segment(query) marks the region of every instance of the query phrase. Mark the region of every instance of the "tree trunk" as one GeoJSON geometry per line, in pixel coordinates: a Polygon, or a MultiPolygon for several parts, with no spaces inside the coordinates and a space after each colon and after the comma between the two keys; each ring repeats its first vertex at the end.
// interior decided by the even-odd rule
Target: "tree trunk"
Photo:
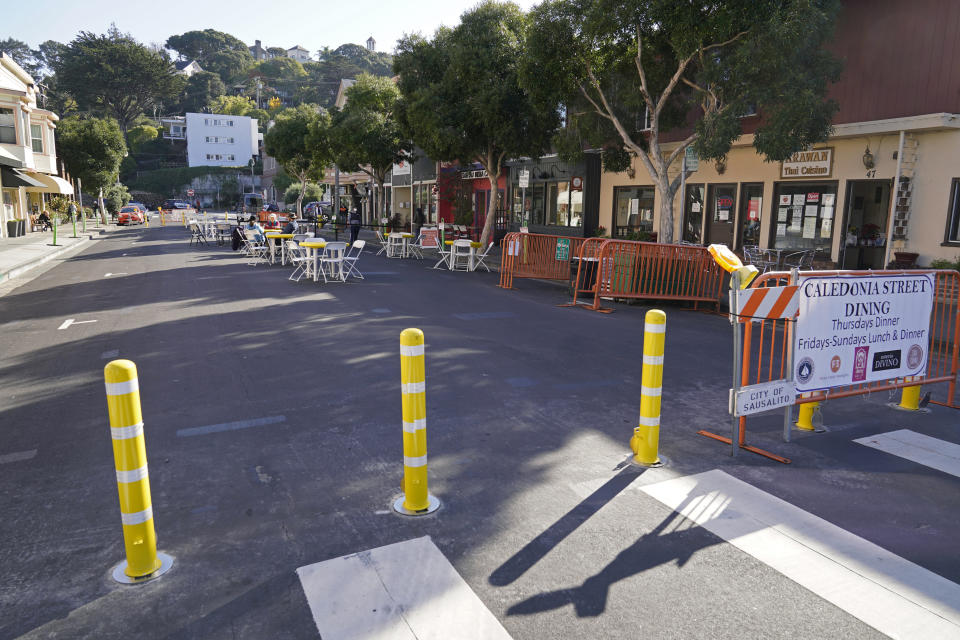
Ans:
{"type": "Polygon", "coordinates": [[[486,247],[488,243],[494,224],[496,213],[496,205],[499,195],[498,188],[499,172],[496,167],[491,166],[487,168],[488,178],[491,188],[488,200],[486,217],[479,241],[482,247],[486,247]]]}
{"type": "Polygon", "coordinates": [[[305,193],[307,183],[305,178],[301,178],[301,189],[296,202],[296,207],[297,215],[298,219],[302,218],[302,203],[305,193]]]}
{"type": "Polygon", "coordinates": [[[674,210],[674,199],[678,186],[672,182],[666,191],[661,185],[657,185],[658,196],[660,199],[660,211],[659,228],[656,242],[668,244],[672,244],[674,240],[673,236],[675,227],[674,210]]]}

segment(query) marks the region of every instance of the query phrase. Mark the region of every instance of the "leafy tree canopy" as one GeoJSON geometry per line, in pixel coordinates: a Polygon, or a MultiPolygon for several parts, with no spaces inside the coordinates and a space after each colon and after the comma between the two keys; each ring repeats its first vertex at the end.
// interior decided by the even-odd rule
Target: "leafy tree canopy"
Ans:
{"type": "Polygon", "coordinates": [[[212,29],[190,31],[180,35],[171,36],[166,42],[165,48],[176,51],[180,58],[188,60],[196,60],[204,70],[217,73],[225,83],[233,81],[240,77],[255,62],[245,43],[230,34],[212,29]]]}
{"type": "Polygon", "coordinates": [[[226,89],[218,74],[207,71],[203,71],[194,74],[188,78],[184,94],[180,104],[180,112],[200,112],[207,108],[210,102],[223,96],[226,89]]]}
{"type": "Polygon", "coordinates": [[[241,116],[248,115],[250,111],[254,109],[255,105],[252,99],[241,96],[222,95],[209,102],[208,110],[212,113],[241,116]]]}
{"type": "Polygon", "coordinates": [[[285,57],[281,57],[262,61],[257,64],[253,73],[261,76],[269,80],[293,80],[306,77],[307,75],[302,64],[294,59],[285,57]]]}
{"type": "Polygon", "coordinates": [[[27,73],[35,79],[39,79],[40,74],[43,64],[38,58],[38,52],[31,49],[27,43],[13,38],[8,38],[0,41],[0,50],[8,55],[27,73]]]}
{"type": "Polygon", "coordinates": [[[156,127],[146,124],[140,124],[128,130],[127,135],[127,145],[132,154],[139,151],[143,144],[156,139],[159,135],[159,131],[156,127]]]}
{"type": "MultiPolygon", "coordinates": [[[[289,176],[299,181],[304,189],[308,181],[316,181],[322,178],[326,163],[319,163],[309,141],[319,131],[329,127],[329,115],[314,105],[306,104],[280,112],[276,117],[273,125],[267,132],[264,138],[264,149],[267,154],[274,157],[289,176]]],[[[297,200],[297,213],[302,214],[303,190],[297,200]]]]}
{"type": "Polygon", "coordinates": [[[59,123],[56,132],[58,154],[63,160],[69,173],[80,178],[84,189],[93,193],[116,182],[121,162],[127,150],[123,134],[117,122],[109,118],[86,118],[79,116],[64,117],[59,123]]]}
{"type": "Polygon", "coordinates": [[[830,122],[837,105],[825,99],[828,83],[837,79],[840,65],[822,47],[832,33],[839,0],[741,0],[678,2],[671,0],[547,0],[533,9],[528,54],[523,61],[523,82],[544,107],[558,109],[565,105],[570,125],[566,132],[578,137],[582,146],[614,145],[605,158],[621,169],[627,154],[638,156],[655,182],[661,197],[661,240],[671,241],[673,229],[673,196],[680,183],[680,173],[668,175],[671,166],[691,143],[702,159],[722,159],[741,134],[742,116],[755,108],[763,115],[753,144],[768,160],[779,160],[829,136],[830,122]],[[679,127],[684,131],[667,152],[662,133],[679,127]]]}
{"type": "Polygon", "coordinates": [[[166,57],[141,45],[130,37],[112,28],[107,34],[99,35],[82,31],[63,52],[55,69],[58,86],[73,96],[81,110],[104,113],[116,119],[122,130],[126,130],[137,117],[165,100],[174,99],[182,92],[185,80],[166,57]]]}
{"type": "MultiPolygon", "coordinates": [[[[487,170],[493,192],[505,159],[522,156],[539,156],[544,150],[560,120],[556,108],[543,108],[545,101],[535,102],[519,81],[519,63],[526,55],[525,36],[527,20],[520,8],[511,3],[498,3],[488,0],[462,15],[460,24],[455,29],[440,28],[430,42],[417,35],[405,37],[398,43],[394,63],[403,100],[398,112],[401,121],[415,142],[434,158],[479,163],[487,170]]],[[[486,242],[492,228],[496,199],[491,197],[481,242],[486,242]]]]}
{"type": "MultiPolygon", "coordinates": [[[[401,93],[389,78],[380,78],[367,74],[362,74],[357,78],[357,82],[346,90],[346,103],[343,109],[333,113],[328,144],[338,166],[350,170],[360,170],[370,174],[382,188],[387,173],[394,164],[408,159],[414,148],[413,144],[403,133],[394,113],[401,93]]],[[[314,140],[314,149],[321,149],[324,141],[314,140]]]]}

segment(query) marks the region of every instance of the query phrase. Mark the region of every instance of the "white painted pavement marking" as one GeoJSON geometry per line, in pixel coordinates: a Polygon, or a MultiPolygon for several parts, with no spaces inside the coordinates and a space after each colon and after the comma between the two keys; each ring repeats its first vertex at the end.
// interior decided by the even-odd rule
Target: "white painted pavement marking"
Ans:
{"type": "Polygon", "coordinates": [[[115,273],[109,272],[103,275],[106,278],[113,276],[124,275],[129,275],[125,272],[119,272],[115,273]]]}
{"type": "Polygon", "coordinates": [[[119,354],[119,349],[110,350],[106,351],[101,354],[101,359],[109,359],[116,358],[119,354]]]}
{"type": "Polygon", "coordinates": [[[510,636],[497,619],[484,605],[429,537],[426,536],[302,567],[297,571],[317,627],[324,640],[510,640],[510,636]]]}
{"type": "Polygon", "coordinates": [[[896,638],[960,638],[960,586],[822,519],[718,470],[712,471],[644,486],[642,490],[689,519],[881,632],[896,638]]]}
{"type": "Polygon", "coordinates": [[[176,435],[180,437],[194,436],[226,431],[243,429],[253,427],[285,422],[285,416],[272,416],[263,418],[210,425],[199,427],[181,429],[177,430],[176,435]]]}
{"type": "Polygon", "coordinates": [[[893,431],[857,439],[853,441],[864,445],[900,457],[960,478],[960,445],[925,435],[906,429],[893,431]]]}
{"type": "Polygon", "coordinates": [[[92,320],[78,321],[72,318],[71,318],[64,321],[58,328],[58,330],[64,330],[72,325],[77,324],[81,324],[94,323],[98,320],[92,320]]]}
{"type": "Polygon", "coordinates": [[[4,464],[27,460],[34,458],[38,452],[34,448],[33,450],[17,452],[8,454],[0,455],[0,464],[4,464]]]}

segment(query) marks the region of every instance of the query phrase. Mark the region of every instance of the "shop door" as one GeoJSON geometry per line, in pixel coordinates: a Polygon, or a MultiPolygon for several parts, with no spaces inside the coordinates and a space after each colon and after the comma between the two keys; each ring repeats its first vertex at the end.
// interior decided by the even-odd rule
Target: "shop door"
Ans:
{"type": "Polygon", "coordinates": [[[869,269],[883,269],[886,252],[886,236],[890,202],[891,183],[887,180],[860,180],[848,182],[845,217],[846,222],[841,260],[842,269],[864,270],[869,269]]]}
{"type": "Polygon", "coordinates": [[[723,244],[729,247],[733,246],[735,222],[736,184],[731,184],[709,185],[707,202],[708,208],[706,222],[706,244],[723,244]]]}

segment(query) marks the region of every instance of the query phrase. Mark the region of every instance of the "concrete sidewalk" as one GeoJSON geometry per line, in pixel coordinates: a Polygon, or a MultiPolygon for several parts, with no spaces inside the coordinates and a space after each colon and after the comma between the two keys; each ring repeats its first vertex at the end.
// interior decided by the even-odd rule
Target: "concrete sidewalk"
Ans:
{"type": "Polygon", "coordinates": [[[81,230],[81,225],[77,225],[77,238],[72,237],[72,227],[68,225],[59,227],[57,234],[57,244],[53,245],[53,235],[51,231],[30,233],[16,238],[5,238],[0,241],[0,283],[4,283],[56,258],[79,250],[91,241],[117,228],[113,225],[99,226],[92,222],[88,222],[86,233],[81,230]]]}

